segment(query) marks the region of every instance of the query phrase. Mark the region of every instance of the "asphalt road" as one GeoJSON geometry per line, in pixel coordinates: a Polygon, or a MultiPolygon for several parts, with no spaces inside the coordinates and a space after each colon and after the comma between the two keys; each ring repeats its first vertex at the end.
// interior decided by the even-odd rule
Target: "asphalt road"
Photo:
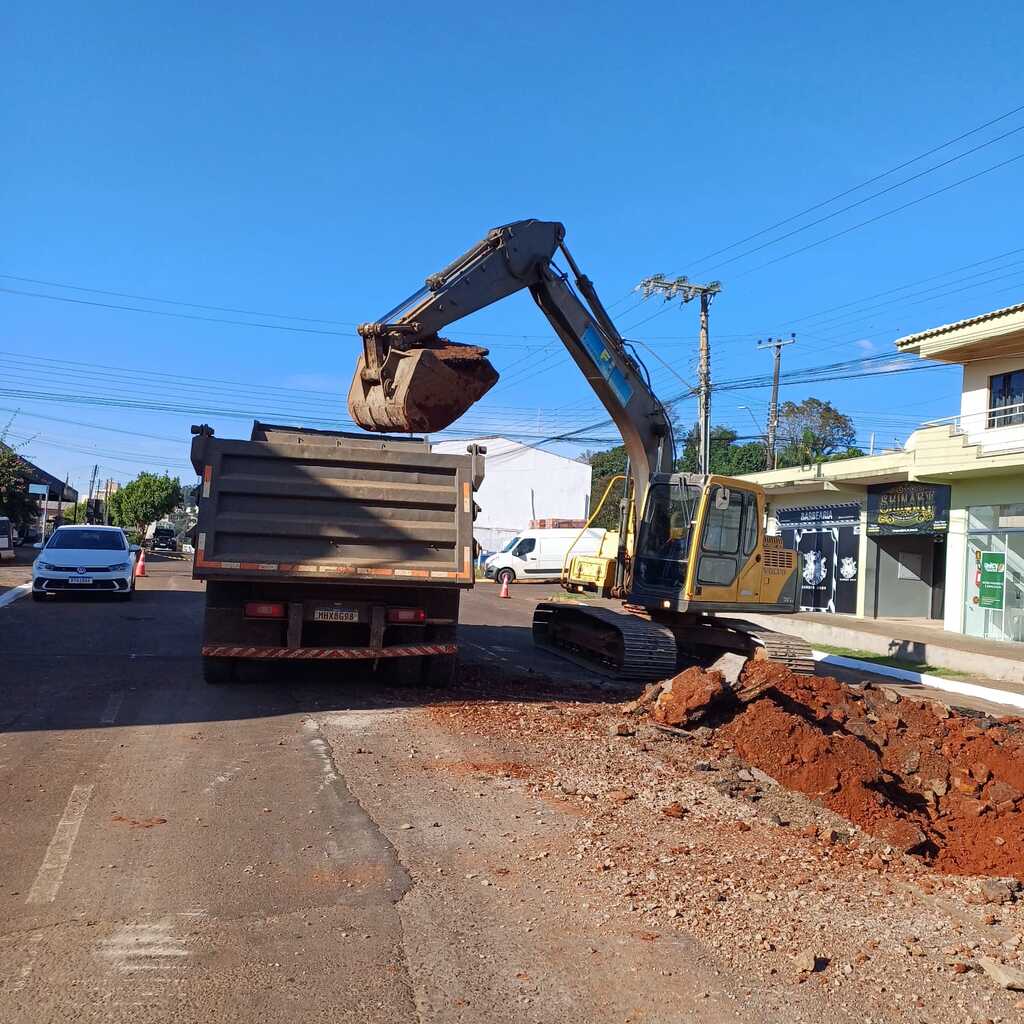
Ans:
{"type": "Polygon", "coordinates": [[[323,703],[344,704],[346,688],[282,688],[271,681],[218,690],[201,683],[196,655],[202,596],[183,563],[150,561],[151,574],[130,605],[83,598],[40,604],[25,600],[0,611],[5,696],[0,737],[0,902],[1,1019],[26,1022],[64,1020],[410,1020],[412,995],[401,970],[401,930],[394,907],[410,883],[391,848],[339,779],[311,711],[323,703]]]}
{"type": "MultiPolygon", "coordinates": [[[[475,742],[437,730],[420,708],[443,696],[395,686],[346,666],[256,666],[238,686],[209,687],[200,679],[198,649],[202,594],[184,561],[152,558],[135,600],[125,605],[86,595],[45,604],[22,599],[0,610],[0,1021],[161,1021],[558,1022],[770,1019],[740,1010],[727,977],[700,963],[700,950],[680,935],[671,955],[688,969],[674,978],[650,943],[631,940],[629,956],[573,913],[573,892],[560,890],[557,870],[502,893],[471,883],[488,842],[495,857],[518,837],[526,844],[543,822],[522,792],[500,792],[485,816],[475,779],[426,793],[389,767],[411,758],[480,758],[475,742]]],[[[509,601],[484,584],[465,601],[460,639],[466,660],[573,685],[582,700],[608,700],[608,686],[530,645],[529,614],[550,588],[516,586],[509,601]]],[[[526,691],[519,699],[550,699],[551,682],[542,683],[533,698],[526,691]]]]}
{"type": "MultiPolygon", "coordinates": [[[[575,953],[544,959],[554,1000],[548,1012],[511,1012],[473,944],[460,938],[464,922],[477,918],[476,889],[458,898],[445,886],[424,887],[422,876],[464,853],[458,814],[450,812],[455,841],[419,862],[414,847],[403,864],[394,850],[412,796],[382,781],[372,784],[376,821],[353,795],[352,781],[367,786],[357,746],[338,752],[359,730],[422,706],[424,693],[330,666],[257,667],[238,685],[211,688],[202,682],[197,654],[203,593],[187,562],[149,558],[149,574],[127,605],[87,594],[40,604],[25,598],[0,609],[4,701],[0,708],[0,1020],[30,1024],[55,1021],[417,1021],[592,1020],[600,1017],[575,978],[575,953]],[[482,1014],[457,993],[464,985],[490,1004],[482,1014]],[[406,903],[413,872],[421,877],[419,898],[406,903]],[[438,934],[445,914],[452,930],[438,934]]],[[[553,676],[579,670],[531,650],[527,623],[536,591],[498,604],[494,588],[481,588],[468,604],[463,639],[467,659],[498,660],[553,676]]],[[[636,968],[610,956],[603,987],[631,1001],[636,968]]],[[[491,935],[491,963],[506,977],[501,915],[491,935]]],[[[389,742],[399,751],[415,721],[397,727],[389,742]]],[[[673,1013],[681,994],[675,989],[660,993],[666,1013],[673,1013]]],[[[532,934],[516,954],[527,963],[540,934],[532,934]]]]}

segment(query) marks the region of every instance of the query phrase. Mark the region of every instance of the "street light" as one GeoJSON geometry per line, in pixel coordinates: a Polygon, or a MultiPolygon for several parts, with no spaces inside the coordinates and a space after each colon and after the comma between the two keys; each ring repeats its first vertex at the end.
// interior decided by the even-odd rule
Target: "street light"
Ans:
{"type": "Polygon", "coordinates": [[[746,410],[751,417],[758,432],[757,436],[760,438],[764,436],[764,433],[754,414],[754,413],[750,407],[742,404],[738,409],[746,410]]]}

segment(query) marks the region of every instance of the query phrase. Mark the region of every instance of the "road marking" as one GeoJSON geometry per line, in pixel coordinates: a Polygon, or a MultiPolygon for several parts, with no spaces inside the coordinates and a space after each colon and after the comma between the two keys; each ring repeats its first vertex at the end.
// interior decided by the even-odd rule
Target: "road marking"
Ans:
{"type": "Polygon", "coordinates": [[[61,885],[79,829],[93,790],[93,785],[74,785],[61,819],[58,824],[27,898],[26,903],[46,903],[53,902],[61,885]]]}
{"type": "Polygon", "coordinates": [[[218,786],[226,783],[232,780],[241,770],[241,766],[235,766],[216,776],[204,790],[204,794],[212,794],[218,786]]]}
{"type": "Polygon", "coordinates": [[[118,713],[124,698],[124,692],[117,692],[110,695],[100,720],[102,724],[111,725],[115,722],[118,713]]]}
{"type": "Polygon", "coordinates": [[[110,937],[101,941],[100,955],[105,959],[120,973],[134,973],[142,971],[168,971],[181,970],[184,965],[181,961],[191,956],[191,951],[187,948],[186,940],[174,934],[172,918],[167,917],[155,922],[122,924],[110,937]]]}
{"type": "Polygon", "coordinates": [[[465,640],[466,645],[474,648],[479,651],[485,656],[493,660],[508,662],[509,659],[495,653],[477,644],[465,640]]]}
{"type": "Polygon", "coordinates": [[[38,959],[42,937],[41,932],[32,936],[30,940],[31,944],[29,948],[27,961],[19,970],[18,975],[11,984],[9,990],[14,993],[21,991],[26,985],[38,959]]]}
{"type": "Polygon", "coordinates": [[[0,595],[0,608],[10,604],[31,592],[32,586],[32,582],[26,582],[7,591],[0,595]]]}

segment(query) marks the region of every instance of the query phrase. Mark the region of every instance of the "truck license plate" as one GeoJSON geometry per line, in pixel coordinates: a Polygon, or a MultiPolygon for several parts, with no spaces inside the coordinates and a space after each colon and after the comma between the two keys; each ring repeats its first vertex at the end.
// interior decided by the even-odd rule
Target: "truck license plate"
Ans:
{"type": "Polygon", "coordinates": [[[313,614],[313,621],[328,622],[354,623],[359,621],[359,614],[357,609],[335,608],[315,608],[313,614]]]}

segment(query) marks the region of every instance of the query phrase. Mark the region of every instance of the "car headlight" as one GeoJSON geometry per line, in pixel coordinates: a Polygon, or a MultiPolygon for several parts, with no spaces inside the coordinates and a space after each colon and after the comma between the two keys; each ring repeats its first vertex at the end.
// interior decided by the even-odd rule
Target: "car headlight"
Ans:
{"type": "Polygon", "coordinates": [[[59,567],[53,564],[45,562],[39,561],[38,566],[41,570],[48,571],[57,571],[59,567]]]}
{"type": "Polygon", "coordinates": [[[130,565],[126,562],[122,562],[114,565],[111,565],[107,571],[113,572],[117,572],[128,571],[130,565]]]}

